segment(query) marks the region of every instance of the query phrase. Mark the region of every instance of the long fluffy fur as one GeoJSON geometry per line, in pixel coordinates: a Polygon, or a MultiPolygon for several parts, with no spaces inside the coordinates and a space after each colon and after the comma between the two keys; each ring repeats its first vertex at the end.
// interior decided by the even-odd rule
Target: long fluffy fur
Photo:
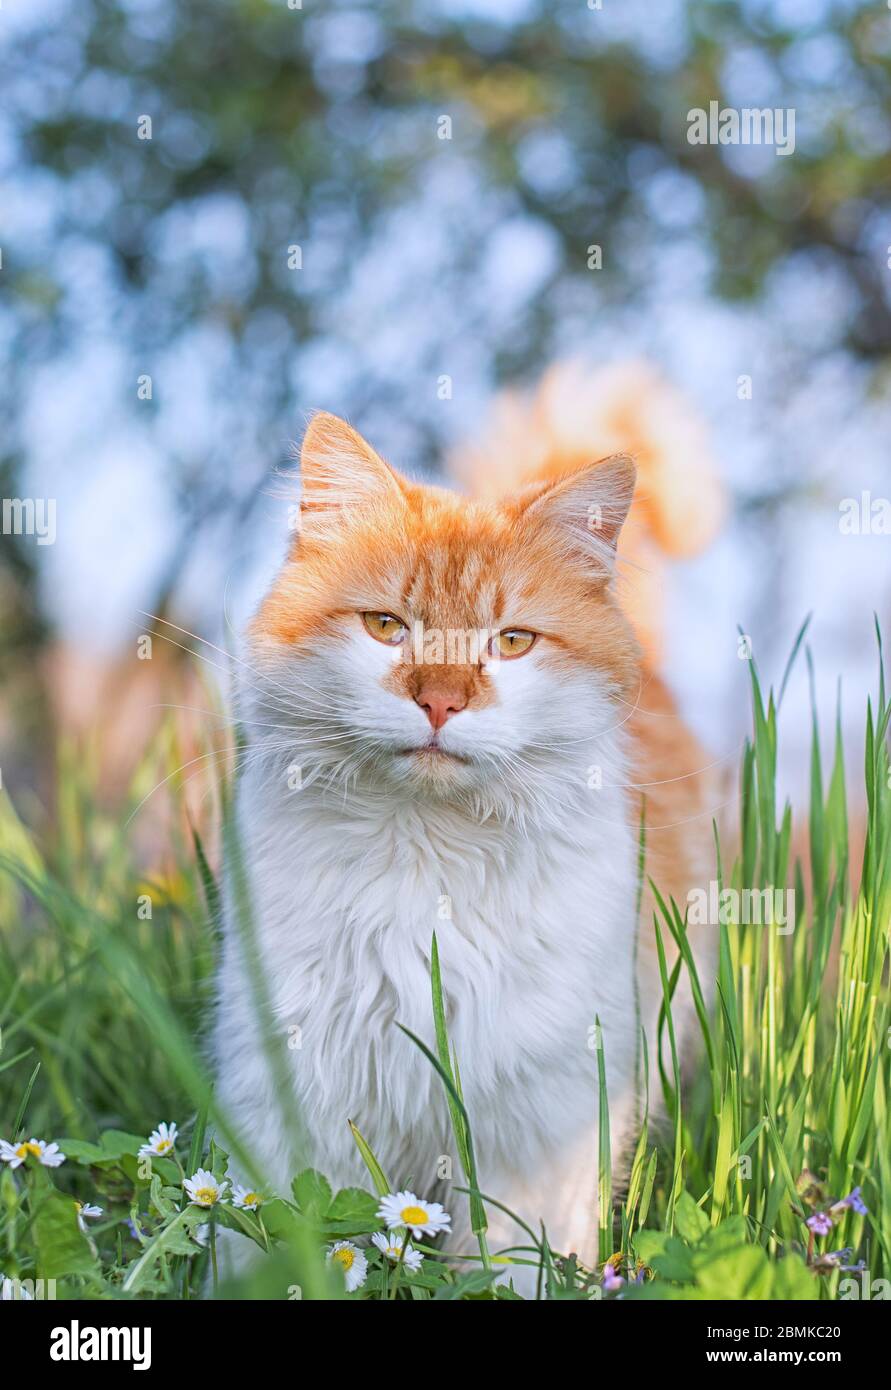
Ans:
{"type": "MultiPolygon", "coordinates": [[[[648,870],[677,899],[706,876],[710,800],[715,794],[700,753],[654,674],[641,664],[637,642],[614,593],[614,544],[631,499],[634,466],[621,455],[598,466],[539,457],[538,475],[501,469],[499,487],[477,501],[408,483],[344,423],[323,415],[312,422],[303,447],[303,527],[249,634],[241,702],[252,751],[239,787],[237,814],[260,952],[271,992],[271,1019],[256,1018],[240,936],[230,903],[220,979],[216,1039],[222,1105],[260,1150],[274,1182],[286,1187],[298,1162],[312,1162],[341,1185],[363,1180],[363,1169],[345,1121],[357,1120],[395,1184],[431,1196],[462,1180],[440,1081],[396,1023],[432,1042],[429,949],[437,932],[451,1036],[459,1059],[483,1187],[535,1224],[544,1219],[554,1248],[596,1259],[597,1097],[594,1027],[599,1018],[604,1040],[614,1152],[622,1154],[640,1114],[639,1026],[653,1043],[660,991],[648,898],[640,931],[636,913],[641,797],[647,796],[648,870]],[[364,609],[419,613],[446,628],[521,624],[545,635],[519,660],[437,671],[403,661],[367,635],[358,616],[364,609]],[[418,681],[460,682],[466,706],[440,733],[449,759],[423,751],[430,729],[418,702],[418,681]],[[305,1133],[285,1129],[264,1051],[263,1030],[284,1053],[305,1133]]],[[[526,1239],[507,1217],[492,1209],[492,1240],[507,1245],[526,1239]]],[[[693,1023],[689,999],[679,996],[675,1022],[682,1044],[693,1023]]],[[[467,1239],[458,1217],[465,1200],[452,1197],[456,1242],[467,1239]]],[[[698,944],[707,982],[712,943],[698,944]]]]}

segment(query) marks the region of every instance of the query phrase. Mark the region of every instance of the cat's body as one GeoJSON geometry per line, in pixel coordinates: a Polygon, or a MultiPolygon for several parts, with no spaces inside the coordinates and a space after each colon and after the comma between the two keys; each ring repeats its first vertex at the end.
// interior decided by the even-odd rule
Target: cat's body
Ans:
{"type": "MultiPolygon", "coordinates": [[[[358,1123],[395,1186],[441,1195],[444,1174],[463,1182],[440,1079],[397,1022],[432,1044],[430,941],[437,935],[449,1026],[473,1130],[481,1186],[536,1227],[543,1220],[554,1248],[595,1260],[598,1086],[595,1020],[601,1025],[610,1103],[612,1148],[620,1159],[641,1111],[639,1023],[653,1045],[660,990],[651,926],[637,933],[638,851],[641,787],[653,808],[647,867],[667,896],[708,881],[709,787],[694,775],[704,762],[656,678],[641,670],[634,639],[613,595],[610,557],[634,487],[632,465],[619,458],[529,490],[508,504],[477,503],[399,480],[346,425],[317,416],[304,443],[302,534],[252,628],[243,685],[244,727],[253,747],[238,790],[238,827],[271,1007],[270,1038],[283,1052],[306,1132],[300,1156],[341,1186],[366,1180],[347,1120],[358,1123]],[[433,640],[408,657],[388,640],[390,613],[429,632],[513,632],[514,648],[532,637],[532,649],[505,659],[443,661],[433,640]]],[[[221,973],[216,1039],[222,1106],[258,1148],[273,1181],[286,1191],[298,1160],[296,1137],[283,1126],[231,906],[221,973]]],[[[528,1242],[519,1229],[495,1208],[488,1211],[495,1246],[528,1242]]],[[[466,1249],[465,1197],[449,1197],[456,1247],[466,1249]]],[[[676,1024],[682,1046],[693,1012],[679,993],[676,1024]]]]}
{"type": "MultiPolygon", "coordinates": [[[[610,1052],[610,1082],[619,1096],[631,1089],[635,1023],[632,990],[634,842],[620,813],[605,836],[580,803],[567,809],[566,824],[536,846],[517,827],[482,826],[448,808],[423,806],[404,795],[386,802],[356,795],[340,805],[315,793],[269,795],[258,771],[247,774],[241,793],[242,824],[276,1019],[283,1037],[296,1037],[300,1045],[288,1053],[300,1106],[311,1135],[310,1161],[341,1185],[363,1180],[363,1165],[345,1121],[351,1116],[365,1133],[394,1182],[431,1194],[444,1170],[441,1158],[455,1155],[441,1084],[425,1056],[395,1027],[397,1021],[431,1043],[430,947],[436,931],[455,1047],[486,1189],[513,1206],[515,1178],[546,1171],[586,1129],[593,1136],[596,1096],[592,1028],[599,1012],[610,1052]],[[591,919],[604,913],[616,927],[614,940],[591,930],[591,919]]],[[[223,971],[224,1096],[253,1134],[264,1134],[276,1108],[260,1050],[243,1047],[249,1030],[242,967],[230,954],[223,971]]],[[[295,1156],[281,1133],[270,1149],[275,1178],[287,1191],[295,1156]]],[[[554,1230],[555,1243],[571,1236],[554,1230]]]]}

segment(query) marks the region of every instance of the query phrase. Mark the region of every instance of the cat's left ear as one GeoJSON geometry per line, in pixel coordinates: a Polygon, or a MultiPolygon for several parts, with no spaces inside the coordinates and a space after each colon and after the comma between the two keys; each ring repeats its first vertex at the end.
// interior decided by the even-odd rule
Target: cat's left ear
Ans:
{"type": "Polygon", "coordinates": [[[614,455],[592,463],[547,485],[522,507],[524,519],[536,527],[546,526],[552,532],[554,544],[559,546],[568,559],[583,562],[596,578],[606,578],[613,572],[617,542],[632,503],[636,479],[636,465],[628,455],[614,455]]]}
{"type": "Polygon", "coordinates": [[[367,516],[369,510],[382,505],[404,505],[404,496],[397,474],[351,426],[333,414],[319,412],[312,417],[303,440],[300,457],[301,487],[301,518],[305,529],[314,530],[327,521],[348,522],[350,515],[367,516]]]}

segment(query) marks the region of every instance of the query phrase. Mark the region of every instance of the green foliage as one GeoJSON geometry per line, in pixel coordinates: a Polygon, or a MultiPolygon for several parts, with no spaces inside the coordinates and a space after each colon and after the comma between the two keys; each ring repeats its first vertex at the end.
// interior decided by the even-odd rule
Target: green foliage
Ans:
{"type": "Polygon", "coordinates": [[[749,1241],[745,1217],[729,1217],[714,1227],[689,1194],[684,1191],[675,1206],[675,1233],[651,1230],[640,1232],[634,1243],[637,1256],[654,1274],[655,1282],[632,1286],[624,1296],[639,1299],[661,1298],[719,1300],[817,1299],[819,1285],[801,1257],[793,1254],[771,1262],[763,1248],[749,1241]]]}

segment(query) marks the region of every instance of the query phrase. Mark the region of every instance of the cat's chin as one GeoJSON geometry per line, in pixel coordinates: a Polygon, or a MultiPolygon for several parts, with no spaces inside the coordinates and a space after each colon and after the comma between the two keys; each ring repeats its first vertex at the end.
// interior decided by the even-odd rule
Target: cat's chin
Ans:
{"type": "Polygon", "coordinates": [[[450,764],[458,764],[467,765],[470,760],[464,756],[444,749],[437,745],[427,744],[398,750],[397,757],[419,760],[420,765],[439,766],[450,764]]]}
{"type": "Polygon", "coordinates": [[[473,777],[473,761],[465,756],[450,752],[434,745],[423,745],[396,750],[393,756],[392,767],[399,780],[405,780],[428,787],[446,790],[467,785],[473,777]]]}

